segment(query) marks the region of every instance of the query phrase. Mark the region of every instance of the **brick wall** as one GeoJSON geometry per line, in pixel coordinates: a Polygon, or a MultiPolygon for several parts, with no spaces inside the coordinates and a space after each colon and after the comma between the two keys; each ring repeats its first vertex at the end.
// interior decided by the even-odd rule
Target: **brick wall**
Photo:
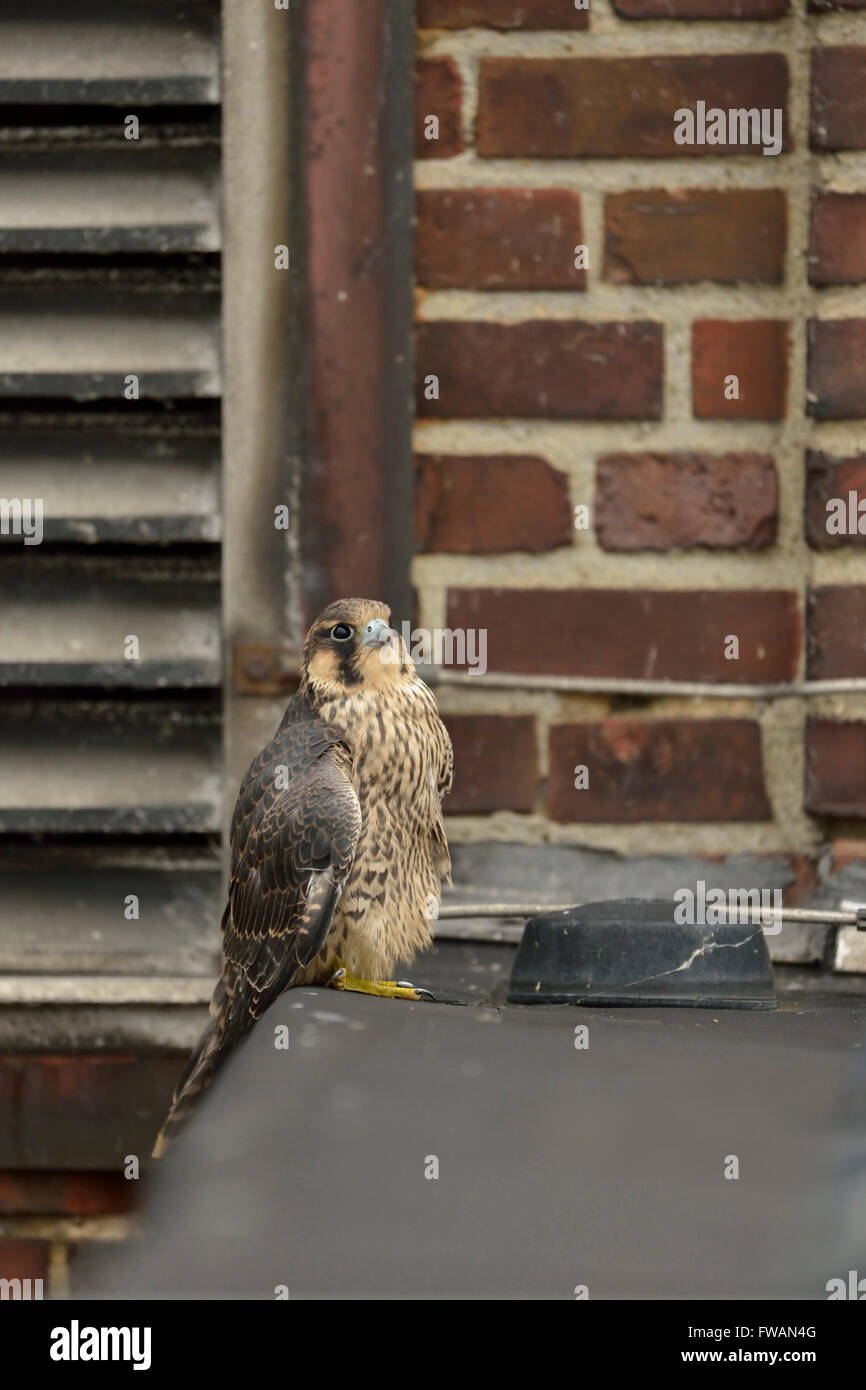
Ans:
{"type": "Polygon", "coordinates": [[[0,1299],[78,1296],[91,1262],[107,1245],[134,1239],[139,1229],[137,1211],[143,1205],[153,1138],[165,1114],[171,1093],[187,1052],[163,1054],[144,1047],[139,1055],[115,1052],[107,1045],[102,1051],[0,1051],[0,1277],[22,1285],[0,1286],[0,1299]]]}
{"type": "Polygon", "coordinates": [[[86,1259],[88,1252],[133,1237],[138,1226],[132,1210],[140,1197],[136,1184],[126,1181],[119,1172],[45,1172],[0,1170],[0,1279],[15,1281],[6,1293],[0,1293],[0,1301],[15,1299],[27,1301],[76,1295],[81,1251],[86,1259]]]}
{"type": "Polygon", "coordinates": [[[417,594],[420,625],[486,628],[489,672],[706,681],[708,695],[689,700],[444,685],[439,696],[455,740],[458,772],[448,829],[455,844],[490,839],[589,845],[634,854],[778,854],[813,864],[828,840],[860,846],[866,814],[866,703],[862,694],[825,694],[807,699],[713,698],[712,685],[866,676],[866,580],[862,537],[827,534],[826,500],[866,490],[866,20],[863,0],[840,7],[769,0],[593,0],[584,12],[567,0],[419,0],[416,139],[417,594]],[[769,157],[753,146],[676,143],[674,111],[705,106],[782,109],[783,152],[769,157]],[[589,767],[589,788],[574,788],[575,766],[589,767]],[[725,658],[728,636],[739,637],[739,660],[725,658]],[[572,524],[578,506],[589,509],[587,530],[572,524]]]}

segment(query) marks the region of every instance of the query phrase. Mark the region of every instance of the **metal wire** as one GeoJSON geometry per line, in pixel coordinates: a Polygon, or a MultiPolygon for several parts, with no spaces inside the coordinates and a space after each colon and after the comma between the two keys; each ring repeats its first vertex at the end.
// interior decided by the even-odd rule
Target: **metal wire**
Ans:
{"type": "Polygon", "coordinates": [[[746,699],[814,698],[823,695],[855,693],[866,693],[866,678],[846,678],[763,684],[692,682],[646,679],[518,674],[490,672],[476,675],[452,671],[437,666],[417,666],[420,676],[430,686],[464,687],[474,689],[510,689],[582,694],[605,694],[642,697],[746,699]]]}
{"type": "MultiPolygon", "coordinates": [[[[772,909],[765,911],[756,908],[754,916],[751,909],[730,913],[727,908],[716,909],[725,913],[726,922],[748,924],[755,921],[760,922],[771,916],[773,921],[818,925],[856,926],[866,931],[866,904],[859,907],[852,906],[841,910],[830,910],[783,908],[777,913],[772,909]]],[[[438,921],[478,918],[522,918],[576,909],[586,904],[510,903],[460,904],[450,902],[440,905],[438,921]]]]}

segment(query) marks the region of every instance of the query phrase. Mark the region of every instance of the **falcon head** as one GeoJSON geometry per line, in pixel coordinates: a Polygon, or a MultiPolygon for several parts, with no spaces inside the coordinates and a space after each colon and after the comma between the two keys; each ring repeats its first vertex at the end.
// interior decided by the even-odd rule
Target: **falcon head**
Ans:
{"type": "Polygon", "coordinates": [[[399,635],[390,626],[390,609],[379,601],[354,598],[336,601],[325,608],[311,626],[304,645],[303,664],[304,681],[325,698],[358,692],[362,689],[381,689],[413,679],[414,665],[399,635]]]}

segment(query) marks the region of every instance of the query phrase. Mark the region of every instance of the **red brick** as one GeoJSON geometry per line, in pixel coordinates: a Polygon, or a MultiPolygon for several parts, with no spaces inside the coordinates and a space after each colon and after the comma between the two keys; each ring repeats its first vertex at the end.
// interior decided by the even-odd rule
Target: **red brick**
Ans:
{"type": "Polygon", "coordinates": [[[846,837],[834,839],[832,843],[832,874],[837,873],[851,863],[857,863],[866,858],[866,835],[862,838],[856,838],[846,837]]]}
{"type": "Polygon", "coordinates": [[[435,159],[452,157],[462,151],[463,145],[461,121],[462,99],[462,85],[459,72],[453,59],[448,57],[417,60],[415,70],[415,156],[420,159],[435,159]],[[428,140],[425,136],[425,120],[430,115],[437,116],[439,121],[439,135],[437,140],[428,140]]]}
{"type": "Polygon", "coordinates": [[[538,787],[538,774],[534,719],[529,716],[461,715],[444,713],[443,717],[453,742],[455,759],[454,785],[444,804],[446,815],[481,815],[503,810],[527,813],[533,810],[538,787]]]}
{"type": "Polygon", "coordinates": [[[661,550],[702,546],[715,549],[744,546],[753,551],[771,546],[776,539],[778,496],[776,469],[770,456],[753,453],[713,455],[693,453],[669,454],[611,454],[598,459],[595,516],[599,544],[610,551],[661,550]]]}
{"type": "Polygon", "coordinates": [[[586,271],[574,267],[575,247],[583,243],[579,195],[568,190],[477,189],[473,190],[429,190],[416,193],[415,265],[418,283],[429,288],[528,289],[585,289],[586,271]]]}
{"type": "Polygon", "coordinates": [[[808,594],[807,617],[807,674],[810,679],[866,678],[866,587],[851,585],[830,585],[812,588],[808,594]]]}
{"type": "Polygon", "coordinates": [[[866,46],[816,46],[812,48],[810,137],[812,149],[820,150],[849,150],[866,148],[866,46]]]}
{"type": "Polygon", "coordinates": [[[821,550],[847,545],[866,545],[866,454],[845,458],[835,458],[819,452],[808,452],[807,457],[805,519],[806,537],[811,548],[821,550]],[[849,495],[856,492],[857,521],[858,529],[842,535],[827,532],[827,503],[840,498],[845,504],[847,514],[850,506],[849,495]],[[860,504],[864,504],[861,515],[859,511],[860,504]]]}
{"type": "Polygon", "coordinates": [[[420,551],[468,554],[492,554],[513,551],[541,552],[572,543],[573,519],[566,478],[541,458],[530,456],[458,456],[420,455],[416,460],[415,513],[416,546],[420,551]]]}
{"type": "Polygon", "coordinates": [[[820,886],[819,862],[817,858],[801,855],[786,855],[789,868],[794,880],[784,887],[783,898],[785,906],[792,907],[804,906],[820,886]]]}
{"type": "Polygon", "coordinates": [[[124,1213],[132,1209],[138,1183],[127,1180],[119,1173],[5,1171],[0,1173],[0,1215],[62,1215],[91,1216],[124,1213]]]}
{"type": "MultiPolygon", "coordinates": [[[[46,1243],[24,1239],[0,1238],[0,1278],[5,1279],[34,1280],[47,1278],[47,1262],[48,1248],[46,1243]]],[[[31,1287],[31,1296],[35,1297],[36,1290],[31,1287]]],[[[47,1295],[47,1286],[42,1292],[47,1295]]]]}
{"type": "Polygon", "coordinates": [[[416,0],[416,23],[420,29],[433,28],[456,29],[471,27],[484,27],[501,30],[523,29],[528,30],[575,30],[587,28],[589,20],[587,10],[576,10],[572,0],[416,0]]]}
{"type": "Polygon", "coordinates": [[[781,321],[760,320],[735,322],[716,320],[698,320],[692,326],[692,394],[694,415],[698,418],[773,420],[784,418],[787,394],[789,325],[781,321]],[[739,399],[725,399],[725,377],[735,375],[739,380],[739,399]]]}
{"type": "Polygon", "coordinates": [[[644,721],[631,719],[610,719],[605,721],[554,725],[550,731],[549,812],[556,822],[696,822],[767,821],[772,815],[764,783],[759,725],[754,721],[733,719],[644,721]],[[587,767],[589,787],[575,790],[575,767],[587,767]]]}
{"type": "Polygon", "coordinates": [[[0,1054],[0,1113],[5,1117],[0,1129],[0,1169],[118,1170],[126,1154],[148,1155],[183,1062],[181,1058],[164,1056],[134,1056],[118,1054],[0,1054]]]}
{"type": "Polygon", "coordinates": [[[812,201],[809,263],[811,283],[821,286],[857,283],[866,280],[866,194],[847,194],[830,192],[816,195],[812,201]]]}
{"type": "Polygon", "coordinates": [[[800,645],[800,628],[796,593],[780,591],[678,591],[510,589],[449,589],[447,597],[447,627],[487,630],[487,667],[492,672],[541,673],[595,677],[647,678],[714,682],[787,681],[795,675],[800,645]],[[739,637],[740,660],[725,660],[724,643],[729,633],[739,637]]]}
{"type": "Polygon", "coordinates": [[[614,0],[614,8],[617,14],[630,19],[692,19],[721,20],[727,19],[772,20],[787,14],[789,9],[789,0],[614,0]]]}
{"type": "Polygon", "coordinates": [[[866,318],[849,318],[837,320],[810,319],[808,326],[808,365],[807,408],[809,414],[819,419],[862,418],[866,415],[866,318]]]}
{"type": "Polygon", "coordinates": [[[742,54],[709,57],[565,58],[481,58],[477,147],[481,157],[617,157],[707,156],[742,153],[762,157],[756,147],[733,145],[678,145],[674,139],[676,110],[695,107],[698,100],[706,101],[707,108],[781,108],[787,149],[787,108],[788,68],[782,54],[742,54]]]}
{"type": "Polygon", "coordinates": [[[661,418],[663,366],[661,326],[649,322],[603,323],[539,320],[510,325],[481,322],[431,321],[418,325],[415,359],[418,416],[452,418],[516,417],[558,419],[657,419],[661,418]],[[424,379],[429,373],[439,377],[439,400],[424,399],[424,379]]]}
{"type": "Polygon", "coordinates": [[[780,190],[721,191],[722,190],[649,190],[610,195],[605,200],[605,250],[604,279],[615,283],[674,284],[711,280],[720,283],[753,282],[780,283],[783,277],[786,236],[786,199],[780,190]]]}
{"type": "Polygon", "coordinates": [[[811,813],[837,818],[866,818],[866,722],[840,722],[815,718],[806,721],[806,740],[805,808],[811,813]]]}

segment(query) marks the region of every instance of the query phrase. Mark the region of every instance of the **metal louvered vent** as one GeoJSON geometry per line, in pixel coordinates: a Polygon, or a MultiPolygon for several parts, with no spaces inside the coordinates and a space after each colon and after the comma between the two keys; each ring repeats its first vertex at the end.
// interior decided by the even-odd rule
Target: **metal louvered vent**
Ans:
{"type": "Polygon", "coordinates": [[[55,975],[181,975],[207,972],[217,944],[221,807],[220,440],[220,8],[218,0],[36,0],[0,2],[0,750],[0,971],[55,975]]]}

